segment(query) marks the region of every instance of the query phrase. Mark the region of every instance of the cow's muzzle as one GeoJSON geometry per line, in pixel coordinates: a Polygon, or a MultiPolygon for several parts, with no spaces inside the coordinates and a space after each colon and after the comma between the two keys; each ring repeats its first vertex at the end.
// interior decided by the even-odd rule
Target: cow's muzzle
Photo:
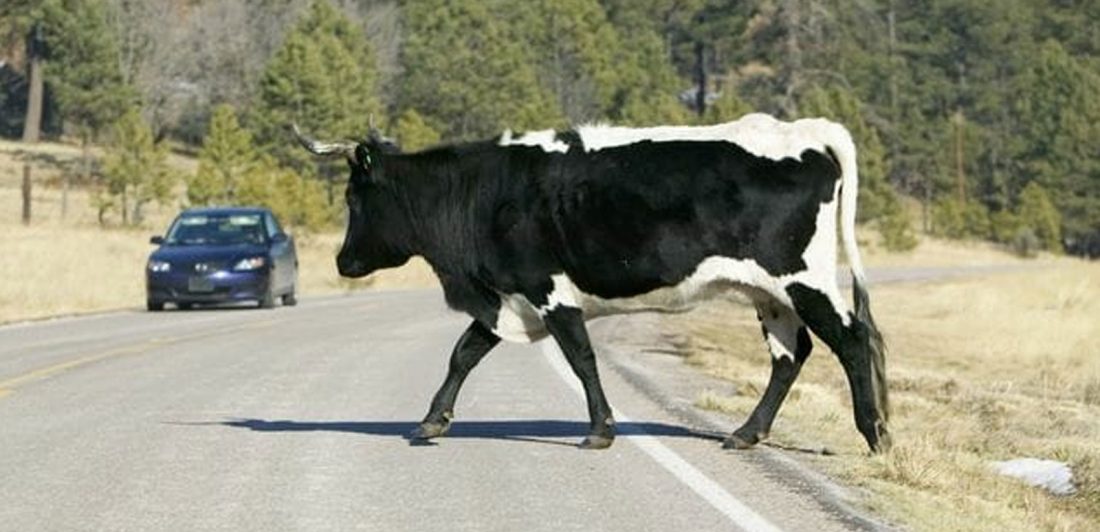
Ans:
{"type": "Polygon", "coordinates": [[[344,277],[357,278],[367,275],[370,271],[361,261],[355,259],[349,258],[342,254],[337,257],[336,263],[339,274],[344,277]]]}

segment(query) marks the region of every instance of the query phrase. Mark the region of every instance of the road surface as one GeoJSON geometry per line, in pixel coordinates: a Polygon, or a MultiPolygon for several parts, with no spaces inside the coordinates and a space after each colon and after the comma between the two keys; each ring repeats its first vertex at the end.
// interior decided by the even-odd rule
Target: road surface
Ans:
{"type": "Polygon", "coordinates": [[[831,488],[806,475],[775,449],[734,452],[720,450],[719,435],[692,421],[690,400],[668,401],[677,388],[693,386],[690,371],[667,356],[651,364],[643,356],[598,345],[603,332],[595,332],[605,388],[619,416],[620,436],[609,451],[582,451],[573,446],[587,433],[586,411],[573,379],[552,344],[501,345],[474,371],[460,396],[450,437],[416,446],[405,438],[423,415],[445,372],[449,350],[468,320],[444,308],[439,291],[422,290],[307,299],[295,308],[148,312],[128,311],[0,327],[0,530],[231,530],[235,531],[324,530],[547,530],[560,531],[849,530],[877,526],[848,512],[831,488]]]}

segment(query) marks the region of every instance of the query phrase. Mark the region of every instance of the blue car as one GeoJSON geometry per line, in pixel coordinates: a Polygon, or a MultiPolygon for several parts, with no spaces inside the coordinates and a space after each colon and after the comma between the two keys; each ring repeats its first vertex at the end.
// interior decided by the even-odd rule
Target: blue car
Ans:
{"type": "Polygon", "coordinates": [[[264,208],[230,207],[189,209],[182,212],[173,222],[165,236],[153,236],[149,242],[160,246],[150,255],[146,269],[147,305],[148,311],[161,311],[169,302],[180,309],[188,309],[197,304],[212,304],[254,301],[262,308],[272,308],[280,297],[284,305],[295,305],[298,265],[294,241],[282,228],[271,211],[264,208]]]}

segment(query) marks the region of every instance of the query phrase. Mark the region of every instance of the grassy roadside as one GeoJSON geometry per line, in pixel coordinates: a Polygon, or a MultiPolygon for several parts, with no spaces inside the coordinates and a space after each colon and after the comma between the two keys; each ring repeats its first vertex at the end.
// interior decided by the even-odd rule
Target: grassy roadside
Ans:
{"type": "MultiPolygon", "coordinates": [[[[1094,339],[1100,307],[1100,265],[1067,259],[1047,259],[1040,269],[931,283],[874,286],[871,295],[876,318],[889,343],[888,368],[894,410],[891,422],[896,444],[891,454],[870,457],[852,421],[848,387],[838,363],[826,347],[818,343],[775,424],[772,441],[807,448],[825,447],[837,454],[807,458],[811,465],[866,493],[870,509],[913,530],[1100,530],[1100,353],[1094,339]],[[1079,492],[1073,496],[1060,498],[991,473],[986,462],[1021,457],[1057,459],[1071,464],[1079,492]]],[[[709,393],[697,399],[701,406],[745,418],[763,390],[771,367],[753,310],[726,302],[662,321],[668,333],[685,338],[687,362],[737,384],[737,395],[721,396],[709,393]]]]}
{"type": "MultiPolygon", "coordinates": [[[[43,143],[28,147],[20,143],[0,142],[0,245],[0,323],[53,316],[123,308],[139,308],[144,306],[144,269],[147,257],[153,248],[148,242],[150,236],[162,233],[179,210],[174,207],[150,207],[140,228],[100,228],[86,189],[75,187],[68,192],[66,214],[62,217],[61,174],[77,168],[78,148],[62,144],[43,143]],[[21,176],[24,161],[32,165],[34,178],[32,225],[21,225],[21,176]]],[[[414,260],[404,267],[355,281],[339,278],[333,261],[344,235],[335,231],[326,234],[296,235],[300,265],[299,294],[306,295],[336,293],[367,288],[398,288],[432,286],[436,283],[434,275],[424,261],[414,260]]],[[[174,163],[183,171],[195,162],[190,159],[174,157],[174,163]]]]}

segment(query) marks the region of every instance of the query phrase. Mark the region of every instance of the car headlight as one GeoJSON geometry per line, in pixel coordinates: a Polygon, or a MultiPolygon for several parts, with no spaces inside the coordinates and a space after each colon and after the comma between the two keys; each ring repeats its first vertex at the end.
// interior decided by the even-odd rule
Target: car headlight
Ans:
{"type": "Polygon", "coordinates": [[[249,257],[241,260],[234,265],[233,270],[236,271],[248,271],[262,268],[266,262],[264,257],[249,257]]]}
{"type": "Polygon", "coordinates": [[[159,272],[161,273],[170,271],[171,265],[169,262],[157,260],[150,260],[148,263],[148,267],[149,271],[154,272],[159,272]]]}

